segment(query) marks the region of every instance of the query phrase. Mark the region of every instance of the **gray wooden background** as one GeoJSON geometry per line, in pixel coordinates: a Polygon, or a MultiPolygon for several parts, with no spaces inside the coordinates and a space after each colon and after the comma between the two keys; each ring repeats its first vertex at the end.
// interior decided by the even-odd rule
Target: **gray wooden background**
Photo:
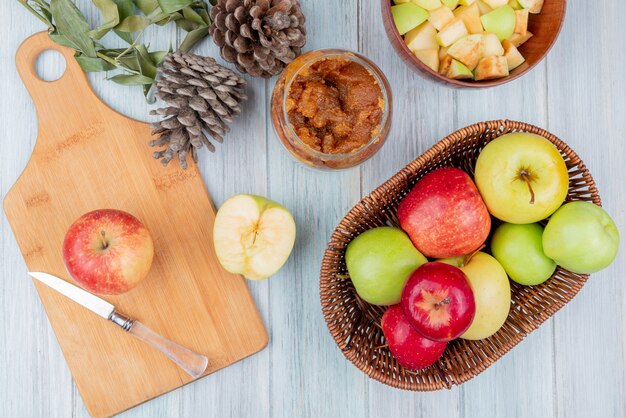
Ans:
{"type": "MultiPolygon", "coordinates": [[[[275,80],[250,80],[249,101],[226,141],[215,154],[201,153],[200,167],[209,191],[217,205],[235,193],[265,194],[291,208],[299,228],[295,252],[281,272],[269,280],[249,284],[270,333],[271,342],[264,351],[235,365],[125,413],[129,417],[525,417],[626,417],[626,245],[622,246],[617,263],[593,277],[572,302],[487,371],[459,388],[433,393],[410,393],[393,389],[369,379],[344,358],[328,333],[321,313],[318,293],[319,267],[327,239],[340,219],[358,200],[444,136],[457,129],[478,121],[506,118],[539,124],[568,142],[586,162],[598,184],[605,206],[626,238],[626,90],[625,17],[622,1],[570,1],[563,33],[547,59],[527,76],[504,86],[480,91],[455,91],[426,81],[408,70],[389,45],[383,31],[378,0],[303,0],[309,35],[306,50],[335,46],[362,52],[378,64],[390,80],[394,96],[394,121],[388,142],[374,158],[358,168],[338,173],[315,172],[292,161],[275,137],[269,118],[269,97],[275,80]]],[[[87,415],[30,279],[4,215],[0,227],[0,417],[82,417],[87,415]]],[[[37,134],[36,115],[31,101],[16,72],[13,59],[17,46],[29,35],[44,27],[15,1],[0,1],[0,129],[0,193],[3,197],[27,163],[37,134]]],[[[117,86],[100,76],[92,77],[94,89],[109,106],[138,119],[147,119],[147,106],[139,90],[117,86]]],[[[145,34],[155,48],[181,39],[172,28],[160,28],[145,34]]],[[[54,56],[43,59],[40,68],[44,75],[58,74],[62,64],[54,56]]],[[[206,39],[195,52],[218,56],[211,40],[206,39]]],[[[88,0],[80,0],[79,5],[93,23],[96,17],[88,0]]]]}

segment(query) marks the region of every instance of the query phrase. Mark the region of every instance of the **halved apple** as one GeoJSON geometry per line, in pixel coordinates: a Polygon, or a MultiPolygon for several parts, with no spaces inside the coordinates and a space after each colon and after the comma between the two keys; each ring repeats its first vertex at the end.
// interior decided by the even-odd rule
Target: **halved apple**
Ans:
{"type": "Polygon", "coordinates": [[[478,63],[483,56],[482,50],[483,48],[482,35],[468,35],[455,42],[448,50],[448,54],[453,58],[459,61],[472,70],[478,65],[478,63]]]}
{"type": "Polygon", "coordinates": [[[486,80],[504,77],[509,75],[507,59],[503,56],[492,56],[481,59],[474,73],[475,80],[486,80]]]}
{"type": "Polygon", "coordinates": [[[509,5],[504,5],[480,17],[481,21],[486,32],[490,32],[496,34],[501,41],[510,37],[514,32],[516,17],[515,12],[509,5]]]}
{"type": "Polygon", "coordinates": [[[537,14],[541,12],[544,2],[544,0],[518,0],[519,3],[523,8],[528,9],[530,13],[537,14]]]}
{"type": "Polygon", "coordinates": [[[437,49],[439,46],[436,40],[437,30],[428,20],[416,28],[407,33],[404,38],[406,44],[411,51],[427,49],[437,49]]]}
{"type": "Polygon", "coordinates": [[[473,4],[465,6],[461,6],[454,10],[454,16],[462,20],[466,26],[467,29],[470,34],[483,34],[483,28],[482,24],[480,20],[480,12],[477,3],[473,3],[473,4]]]}
{"type": "Polygon", "coordinates": [[[525,60],[525,59],[516,47],[509,41],[505,40],[502,44],[504,48],[504,56],[507,60],[508,70],[511,71],[516,68],[520,66],[525,60]]]}
{"type": "Polygon", "coordinates": [[[437,71],[439,66],[439,49],[428,49],[424,50],[418,50],[412,51],[417,58],[434,71],[437,71]]]}
{"type": "Polygon", "coordinates": [[[424,22],[428,17],[428,13],[426,10],[414,3],[402,3],[391,7],[392,16],[396,27],[399,33],[403,35],[424,22]]]}
{"type": "Polygon", "coordinates": [[[263,197],[251,195],[236,195],[227,200],[220,208],[215,219],[213,235],[215,249],[218,260],[227,271],[242,275],[248,279],[255,280],[266,278],[276,273],[287,260],[293,248],[296,234],[296,227],[294,219],[288,210],[279,204],[263,197]]]}
{"type": "Polygon", "coordinates": [[[454,19],[454,15],[450,9],[445,6],[440,7],[440,8],[430,11],[429,18],[429,22],[439,31],[443,29],[448,23],[454,19]]]}
{"type": "Polygon", "coordinates": [[[457,18],[455,18],[450,22],[438,33],[436,38],[439,45],[446,47],[450,46],[452,44],[462,37],[469,34],[463,21],[457,18]]]}

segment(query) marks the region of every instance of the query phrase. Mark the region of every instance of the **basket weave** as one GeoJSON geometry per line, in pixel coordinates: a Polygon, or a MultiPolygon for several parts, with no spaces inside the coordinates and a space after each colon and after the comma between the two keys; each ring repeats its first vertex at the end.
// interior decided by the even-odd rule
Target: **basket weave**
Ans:
{"type": "Polygon", "coordinates": [[[347,272],[344,255],[348,243],[359,234],[371,228],[388,225],[397,226],[396,209],[399,203],[421,177],[440,166],[455,166],[473,175],[476,160],[481,150],[488,142],[505,133],[520,131],[538,134],[548,139],[558,148],[569,170],[569,188],[567,201],[582,200],[601,205],[595,182],[582,161],[566,144],[550,133],[533,125],[511,121],[491,121],[472,125],[457,131],[443,139],[359,202],[341,221],[332,235],[323,259],[321,270],[320,291],[322,310],[330,332],[346,358],[370,377],[388,385],[405,390],[430,391],[448,388],[470,380],[495,362],[572,299],[586,282],[588,275],[575,274],[559,267],[549,280],[538,286],[523,286],[511,281],[512,301],[510,313],[503,327],[488,339],[473,341],[458,339],[449,343],[443,357],[431,367],[415,372],[406,370],[398,364],[389,351],[379,324],[385,308],[368,304],[358,297],[347,272]]]}

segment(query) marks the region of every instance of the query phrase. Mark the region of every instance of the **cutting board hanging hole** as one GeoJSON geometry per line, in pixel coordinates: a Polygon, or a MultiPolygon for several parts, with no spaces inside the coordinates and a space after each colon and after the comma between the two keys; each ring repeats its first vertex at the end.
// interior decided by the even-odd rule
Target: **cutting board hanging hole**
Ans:
{"type": "Polygon", "coordinates": [[[41,80],[50,82],[55,81],[62,77],[66,69],[66,61],[62,54],[57,51],[51,50],[45,50],[37,56],[35,67],[37,75],[41,80]]]}

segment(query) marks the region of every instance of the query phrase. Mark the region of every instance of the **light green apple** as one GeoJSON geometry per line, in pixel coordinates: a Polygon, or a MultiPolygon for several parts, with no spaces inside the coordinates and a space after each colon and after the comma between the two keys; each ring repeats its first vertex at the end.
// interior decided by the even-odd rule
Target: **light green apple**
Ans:
{"type": "Polygon", "coordinates": [[[538,285],[550,278],[556,268],[556,263],[543,252],[542,241],[543,228],[538,224],[514,224],[504,223],[499,226],[494,233],[491,242],[491,252],[504,268],[511,279],[522,285],[538,285]]]}
{"type": "Polygon", "coordinates": [[[546,255],[555,260],[557,264],[566,269],[575,273],[586,274],[597,272],[609,266],[617,256],[620,238],[618,230],[613,220],[602,208],[589,202],[577,201],[565,204],[552,215],[543,234],[543,247],[546,255]]]}
{"type": "Polygon", "coordinates": [[[411,273],[428,260],[416,249],[407,235],[400,228],[386,227],[378,227],[364,232],[351,241],[346,250],[345,257],[349,275],[359,296],[368,303],[379,305],[390,305],[399,303],[403,286],[411,273]]]}
{"type": "Polygon", "coordinates": [[[502,326],[507,319],[511,304],[511,297],[510,284],[505,270],[495,258],[483,252],[478,252],[472,255],[438,260],[460,268],[468,278],[474,295],[476,310],[475,316],[470,327],[460,338],[471,340],[477,340],[487,338],[496,333],[502,326]]]}
{"type": "Polygon", "coordinates": [[[495,9],[488,13],[481,16],[480,18],[486,32],[493,33],[497,35],[500,41],[502,41],[510,37],[514,32],[516,17],[515,12],[512,7],[505,5],[495,9]]]}
{"type": "Polygon", "coordinates": [[[218,260],[227,271],[241,275],[252,280],[264,279],[276,273],[287,260],[294,246],[296,234],[296,227],[294,219],[288,210],[280,204],[260,196],[248,195],[237,195],[230,198],[221,206],[216,215],[213,233],[214,246],[218,260]]]}
{"type": "Polygon", "coordinates": [[[429,15],[428,11],[414,3],[402,3],[391,7],[392,16],[396,27],[401,36],[403,35],[421,24],[428,19],[429,15]]]}
{"type": "Polygon", "coordinates": [[[569,179],[567,167],[561,155],[554,145],[540,135],[518,132],[503,135],[487,144],[478,157],[475,169],[475,182],[491,214],[504,222],[523,224],[537,222],[548,217],[561,206],[567,196],[569,179]]]}

